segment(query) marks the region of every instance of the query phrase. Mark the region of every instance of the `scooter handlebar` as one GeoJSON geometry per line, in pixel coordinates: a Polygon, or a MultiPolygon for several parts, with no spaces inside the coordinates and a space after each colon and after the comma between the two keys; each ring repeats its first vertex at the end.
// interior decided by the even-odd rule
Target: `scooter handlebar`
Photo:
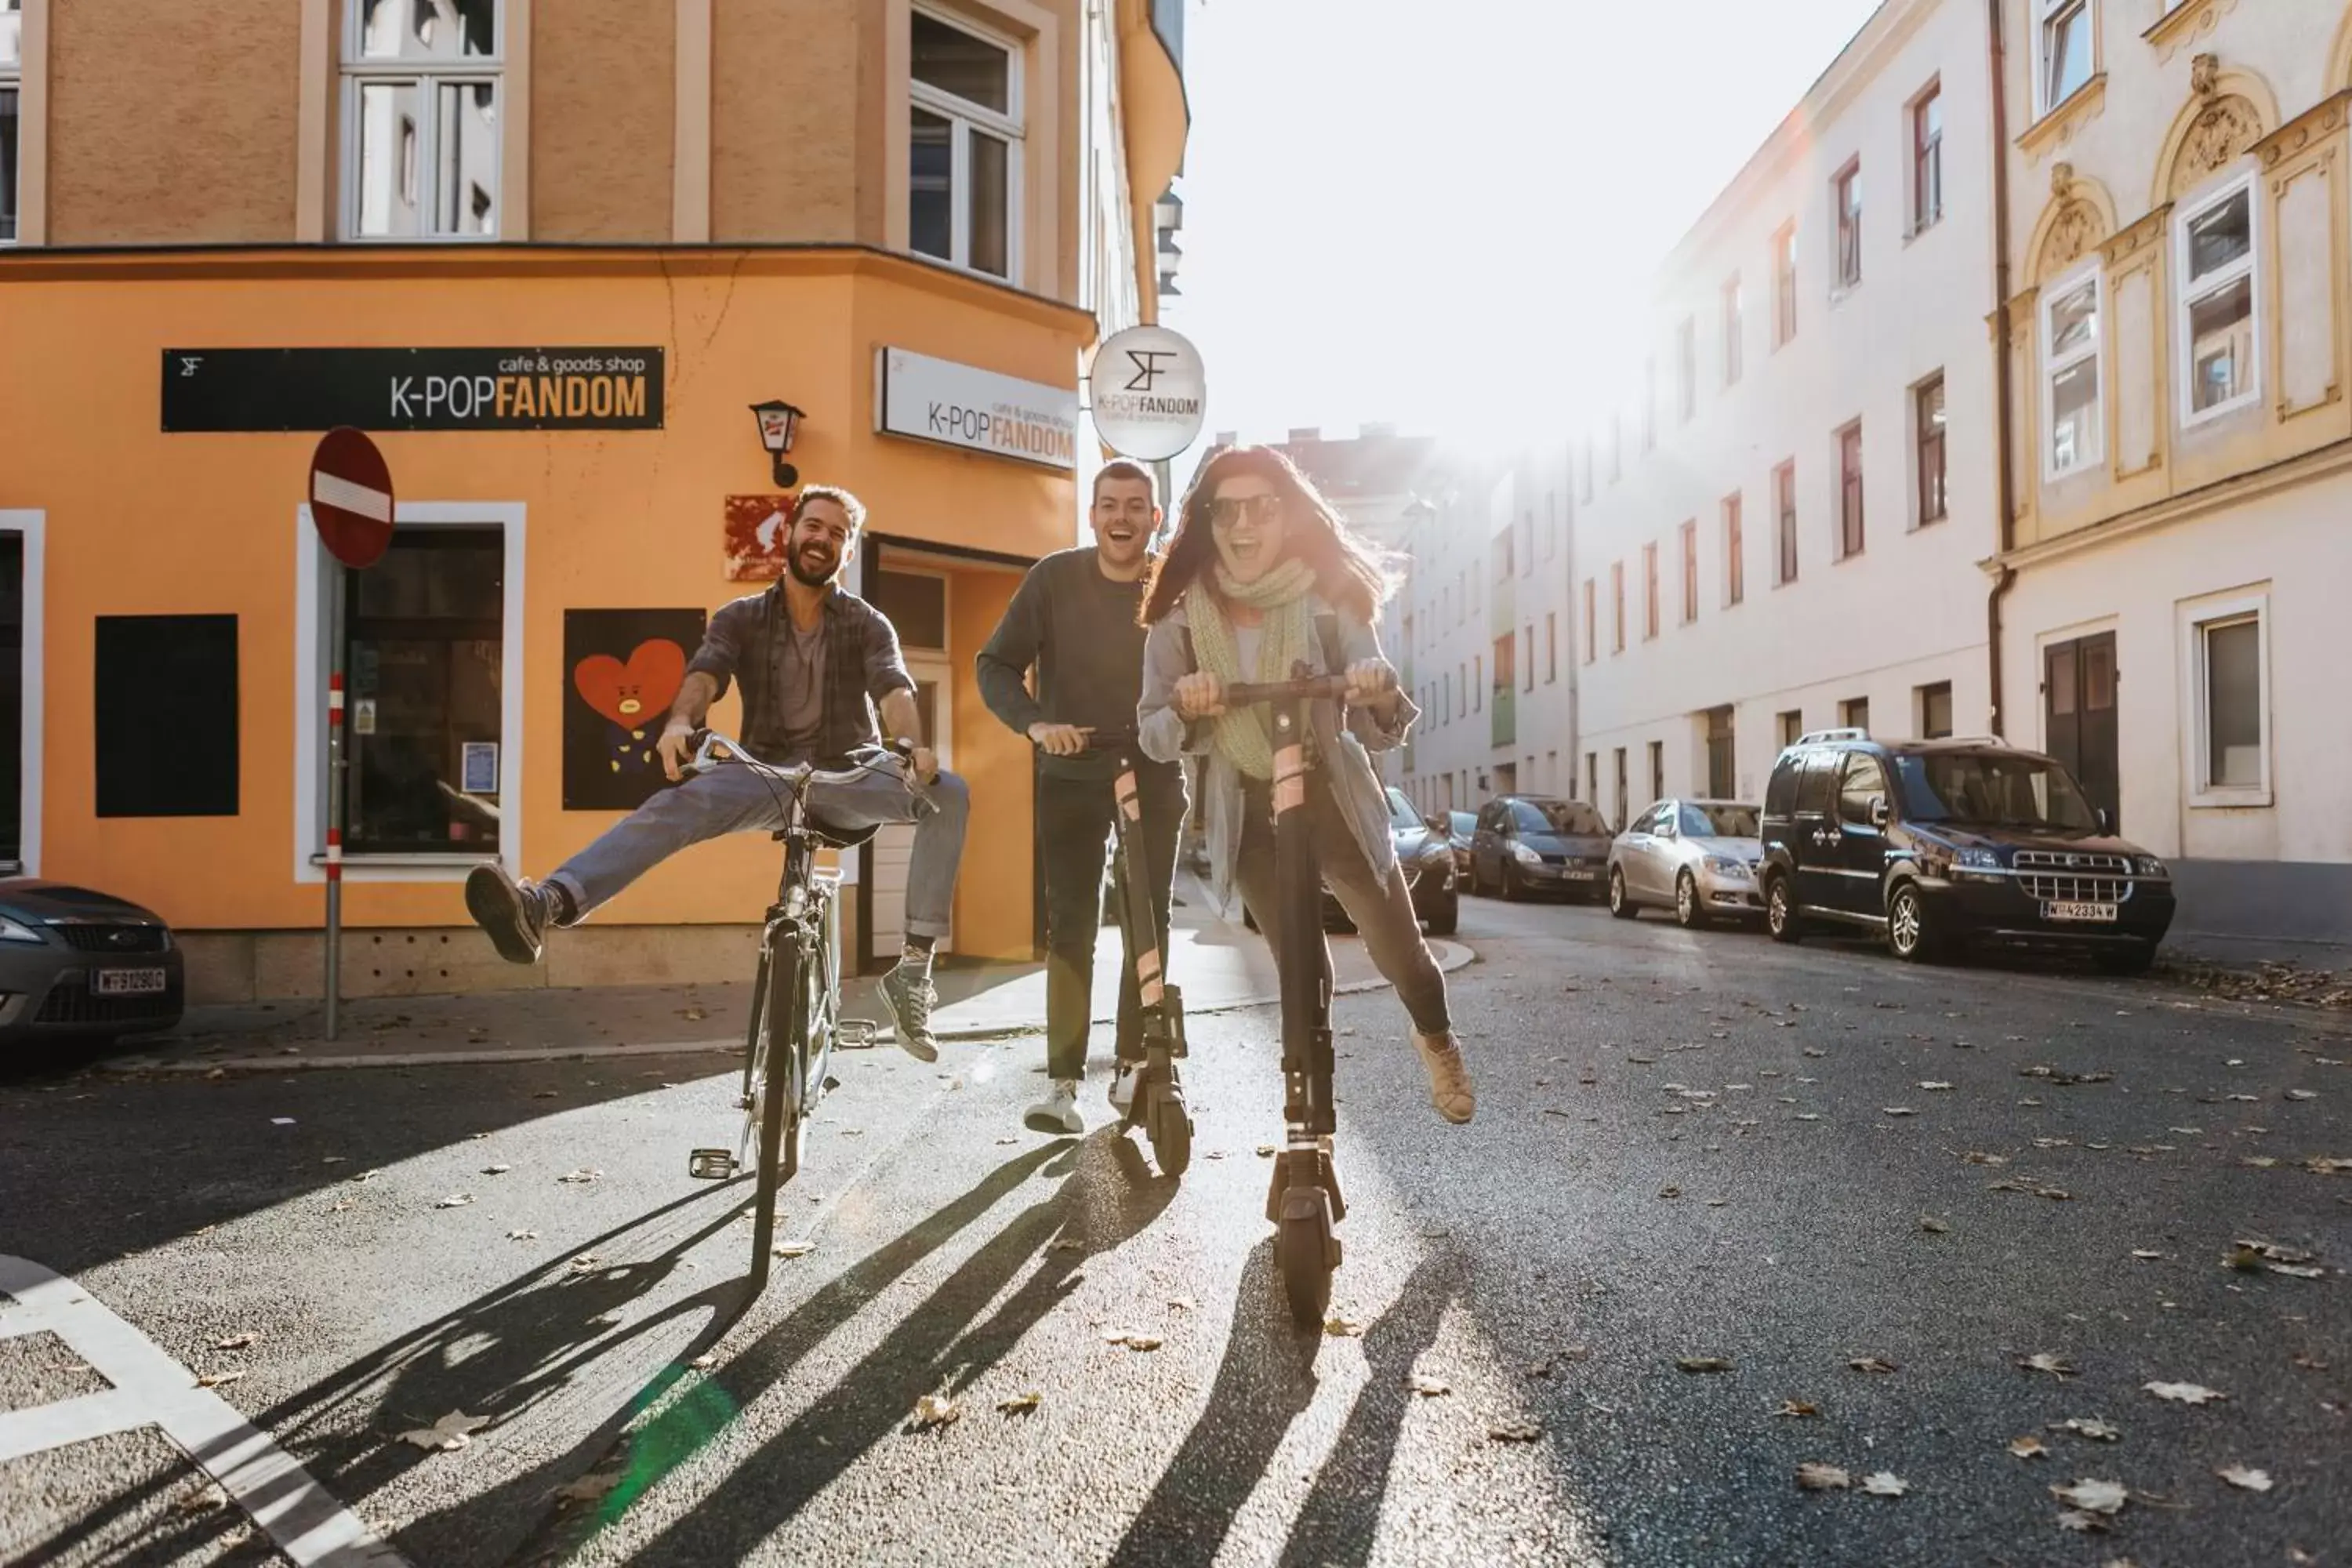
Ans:
{"type": "Polygon", "coordinates": [[[1343,700],[1348,693],[1349,682],[1345,675],[1326,675],[1274,682],[1229,684],[1222,689],[1227,706],[1244,706],[1256,703],[1307,699],[1343,700]]]}

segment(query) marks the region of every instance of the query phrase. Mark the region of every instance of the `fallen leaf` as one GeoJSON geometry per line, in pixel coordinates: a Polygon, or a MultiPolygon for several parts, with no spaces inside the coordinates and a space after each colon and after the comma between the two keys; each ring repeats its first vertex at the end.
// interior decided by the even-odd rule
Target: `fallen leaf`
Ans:
{"type": "Polygon", "coordinates": [[[2106,1442],[2118,1441],[2122,1433],[2117,1426],[2100,1418],[2069,1418],[2063,1421],[2050,1424],[2050,1429],[2071,1431],[2087,1439],[2106,1442]]]}
{"type": "Polygon", "coordinates": [[[376,1169],[369,1169],[357,1173],[347,1179],[355,1184],[363,1184],[370,1181],[382,1173],[376,1169]]]}
{"type": "Polygon", "coordinates": [[[598,1181],[604,1173],[599,1169],[583,1169],[572,1171],[557,1179],[559,1184],[586,1184],[598,1181]]]}
{"type": "Polygon", "coordinates": [[[1255,1152],[1258,1156],[1264,1158],[1273,1157],[1277,1152],[1276,1146],[1270,1144],[1262,1144],[1257,1146],[1255,1152]]]}
{"type": "Polygon", "coordinates": [[[1865,1477],[1861,1484],[1861,1489],[1871,1495],[1899,1498],[1908,1490],[1908,1483],[1887,1471],[1879,1471],[1865,1477]]]}
{"type": "Polygon", "coordinates": [[[340,1199],[332,1205],[328,1212],[332,1213],[343,1212],[355,1206],[355,1203],[349,1199],[340,1199]]]}
{"type": "Polygon", "coordinates": [[[538,1091],[533,1095],[533,1099],[548,1099],[556,1098],[558,1094],[557,1090],[551,1089],[538,1091]]]}
{"type": "Polygon", "coordinates": [[[688,1363],[691,1370],[707,1371],[716,1367],[719,1358],[715,1351],[706,1352],[694,1358],[688,1363]]]}
{"type": "Polygon", "coordinates": [[[1523,1420],[1489,1426],[1488,1436],[1491,1440],[1505,1442],[1535,1442],[1542,1436],[1542,1427],[1531,1421],[1523,1420]]]}
{"type": "Polygon", "coordinates": [[[1818,1417],[1821,1413],[1817,1405],[1811,1403],[1790,1399],[1784,1399],[1781,1407],[1772,1414],[1777,1417],[1818,1417]]]}
{"type": "Polygon", "coordinates": [[[996,1144],[1000,1146],[1014,1145],[1023,1141],[1016,1135],[1008,1135],[996,1139],[996,1144]]]}
{"type": "Polygon", "coordinates": [[[2301,1089],[2290,1089],[2285,1092],[2284,1098],[2289,1100],[2297,1101],[2306,1101],[2317,1099],[2315,1091],[2301,1089]]]}
{"type": "Polygon", "coordinates": [[[2134,1258],[2143,1260],[2153,1260],[2161,1259],[2165,1255],[2159,1251],[2149,1249],[2134,1249],[2131,1255],[2134,1258]]]}
{"type": "Polygon", "coordinates": [[[495,1175],[506,1173],[511,1170],[512,1166],[507,1163],[494,1163],[483,1168],[481,1173],[488,1175],[495,1175]]]}
{"type": "Polygon", "coordinates": [[[1890,1117],[1909,1117],[1917,1115],[1916,1110],[1907,1107],[1883,1107],[1883,1113],[1890,1117]]]}
{"type": "Polygon", "coordinates": [[[1120,1342],[1132,1351],[1148,1352],[1160,1348],[1164,1342],[1160,1337],[1139,1333],[1129,1333],[1123,1336],[1120,1342]]]}
{"type": "Polygon", "coordinates": [[[1852,1483],[1850,1474],[1842,1468],[1819,1462],[1805,1462],[1797,1467],[1796,1480],[1801,1489],[1810,1490],[1848,1489],[1852,1483]]]}
{"type": "Polygon", "coordinates": [[[2050,1352],[2038,1352],[2016,1363],[2021,1369],[2047,1373],[2061,1380],[2074,1374],[2075,1370],[2059,1355],[2050,1352]]]}
{"type": "Polygon", "coordinates": [[[913,1419],[917,1431],[949,1425],[959,1419],[962,1412],[960,1402],[946,1395],[927,1394],[919,1397],[914,1409],[913,1419]]]}
{"type": "Polygon", "coordinates": [[[795,1239],[777,1243],[772,1247],[772,1256],[781,1258],[796,1258],[813,1252],[814,1245],[812,1240],[795,1239]]]}
{"type": "Polygon", "coordinates": [[[2267,1492],[2272,1489],[2273,1483],[2269,1474],[2263,1470],[2234,1464],[2216,1470],[2216,1474],[2233,1487],[2257,1492],[2267,1492]]]}
{"type": "Polygon", "coordinates": [[[1948,1232],[1949,1226],[1946,1222],[1928,1216],[1922,1216],[1919,1221],[1919,1229],[1931,1234],[1945,1234],[1948,1232]]]}
{"type": "Polygon", "coordinates": [[[1197,1309],[1197,1302],[1193,1298],[1181,1296],[1169,1299],[1166,1304],[1171,1309],[1181,1311],[1191,1311],[1197,1309]]]}
{"type": "Polygon", "coordinates": [[[555,1495],[568,1500],[593,1501],[601,1499],[624,1478],[621,1469],[585,1475],[563,1487],[557,1489],[555,1495]]]}
{"type": "Polygon", "coordinates": [[[1849,1364],[1851,1369],[1862,1373],[1878,1374],[1891,1374],[1900,1370],[1896,1364],[1876,1356],[1869,1356],[1850,1360],[1849,1364]]]}
{"type": "Polygon", "coordinates": [[[203,1374],[196,1379],[196,1385],[205,1388],[215,1388],[239,1380],[247,1374],[244,1369],[236,1369],[203,1374]]]}
{"type": "Polygon", "coordinates": [[[1328,1318],[1324,1325],[1324,1331],[1327,1335],[1334,1337],[1360,1337],[1364,1333],[1368,1325],[1362,1321],[1336,1314],[1328,1318]]]}
{"type": "Polygon", "coordinates": [[[1669,1185],[1662,1188],[1659,1196],[1663,1199],[1671,1199],[1679,1198],[1682,1194],[1682,1189],[1675,1185],[1669,1185]]]}
{"type": "Polygon", "coordinates": [[[490,1424],[488,1418],[469,1416],[460,1411],[452,1411],[429,1427],[413,1429],[401,1434],[399,1439],[426,1450],[451,1450],[469,1446],[472,1433],[490,1424]]]}
{"type": "Polygon", "coordinates": [[[256,1342],[258,1337],[256,1333],[248,1331],[225,1338],[215,1342],[215,1349],[220,1351],[235,1351],[247,1348],[256,1342]]]}
{"type": "Polygon", "coordinates": [[[2145,1390],[2161,1399],[2200,1406],[2210,1402],[2227,1399],[2227,1394],[2191,1383],[2150,1382],[2143,1384],[2145,1390]]]}
{"type": "Polygon", "coordinates": [[[2048,1451],[2039,1438],[2032,1436],[2023,1436],[2013,1439],[2008,1445],[2008,1451],[2021,1459],[2043,1458],[2048,1457],[2048,1451]]]}
{"type": "Polygon", "coordinates": [[[572,1258],[570,1267],[576,1272],[584,1273],[593,1271],[602,1266],[601,1256],[591,1253],[583,1253],[572,1258]]]}
{"type": "Polygon", "coordinates": [[[1716,1357],[1684,1357],[1677,1360],[1678,1368],[1687,1373],[1710,1373],[1729,1372],[1735,1370],[1733,1363],[1727,1359],[1716,1357]]]}
{"type": "Polygon", "coordinates": [[[1416,1373],[1410,1378],[1408,1385],[1414,1394],[1425,1398],[1442,1396],[1451,1393],[1450,1385],[1442,1380],[1429,1375],[1416,1373]]]}
{"type": "Polygon", "coordinates": [[[1808,1058],[1825,1058],[1827,1054],[1825,1050],[1820,1048],[1808,1047],[1803,1048],[1802,1054],[1808,1058]]]}
{"type": "Polygon", "coordinates": [[[2110,1527],[2101,1515],[2077,1510],[2069,1510],[2061,1513],[2056,1519],[2061,1529],[2076,1532],[2105,1532],[2110,1527]]]}
{"type": "Polygon", "coordinates": [[[1951,1082],[1937,1080],[1922,1080],[1916,1086],[1923,1090],[1931,1091],[1948,1091],[1953,1089],[1954,1086],[1951,1082]]]}
{"type": "Polygon", "coordinates": [[[1964,1163],[1988,1166],[2005,1166],[2010,1163],[2007,1157],[1972,1150],[1961,1156],[1964,1163]]]}
{"type": "Polygon", "coordinates": [[[2127,1499],[2127,1489],[2119,1482],[2080,1478],[2073,1487],[2052,1486],[2049,1489],[2053,1496],[2085,1513],[2111,1516],[2120,1511],[2127,1499]]]}
{"type": "Polygon", "coordinates": [[[1000,1413],[1010,1415],[1034,1413],[1042,1405],[1042,1394],[1035,1392],[1031,1392],[998,1401],[996,1407],[1000,1413]]]}
{"type": "Polygon", "coordinates": [[[2241,1157],[2239,1163],[2242,1166],[2259,1169],[2267,1169],[2276,1167],[2280,1163],[2276,1158],[2268,1156],[2241,1157]]]}
{"type": "Polygon", "coordinates": [[[226,1493],[217,1486],[207,1483],[182,1494],[174,1501],[173,1507],[178,1512],[193,1514],[214,1511],[224,1508],[227,1501],[226,1493]]]}
{"type": "Polygon", "coordinates": [[[471,1205],[476,1201],[470,1194],[459,1194],[445,1197],[437,1201],[434,1206],[437,1209],[445,1209],[471,1205]]]}
{"type": "Polygon", "coordinates": [[[514,1229],[507,1232],[507,1238],[510,1240],[534,1240],[539,1238],[539,1233],[534,1229],[514,1229]]]}

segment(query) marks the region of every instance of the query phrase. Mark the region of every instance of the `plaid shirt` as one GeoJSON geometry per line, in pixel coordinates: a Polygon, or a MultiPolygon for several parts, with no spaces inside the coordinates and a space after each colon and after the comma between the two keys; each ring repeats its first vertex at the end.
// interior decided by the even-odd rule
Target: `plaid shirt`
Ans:
{"type": "Polygon", "coordinates": [[[827,767],[842,765],[854,752],[879,746],[875,704],[893,690],[914,689],[915,682],[904,665],[896,631],[887,617],[865,601],[835,586],[823,600],[825,648],[825,684],[817,745],[796,752],[787,744],[782,702],[786,666],[793,645],[780,582],[768,590],[730,602],[710,618],[703,643],[687,668],[713,677],[721,697],[739,674],[745,685],[743,743],[762,760],[780,766],[812,761],[827,767]]]}

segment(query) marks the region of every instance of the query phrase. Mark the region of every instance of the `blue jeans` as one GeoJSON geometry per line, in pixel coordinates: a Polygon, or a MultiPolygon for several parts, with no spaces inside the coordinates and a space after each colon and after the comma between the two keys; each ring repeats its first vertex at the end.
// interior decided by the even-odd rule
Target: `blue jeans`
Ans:
{"type": "MultiPolygon", "coordinates": [[[[582,919],[652,868],[689,845],[730,833],[776,830],[783,824],[778,788],[749,768],[723,766],[662,791],[591,843],[547,879],[566,889],[582,919]]],[[[885,762],[850,784],[814,784],[806,795],[812,816],[819,824],[845,832],[872,826],[913,823],[916,828],[908,873],[905,934],[935,939],[949,935],[952,900],[969,816],[969,790],[961,776],[944,771],[919,798],[911,793],[895,762],[885,762]]]]}

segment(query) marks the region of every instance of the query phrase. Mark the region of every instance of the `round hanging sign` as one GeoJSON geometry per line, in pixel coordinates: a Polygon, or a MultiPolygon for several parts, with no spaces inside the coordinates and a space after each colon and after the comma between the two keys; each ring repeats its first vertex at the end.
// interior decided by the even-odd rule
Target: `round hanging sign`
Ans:
{"type": "Polygon", "coordinates": [[[1116,333],[1098,348],[1089,378],[1090,411],[1101,441],[1119,456],[1144,461],[1162,461],[1181,455],[1198,437],[1205,415],[1205,374],[1200,352],[1180,333],[1158,325],[1137,325],[1116,333]]]}

